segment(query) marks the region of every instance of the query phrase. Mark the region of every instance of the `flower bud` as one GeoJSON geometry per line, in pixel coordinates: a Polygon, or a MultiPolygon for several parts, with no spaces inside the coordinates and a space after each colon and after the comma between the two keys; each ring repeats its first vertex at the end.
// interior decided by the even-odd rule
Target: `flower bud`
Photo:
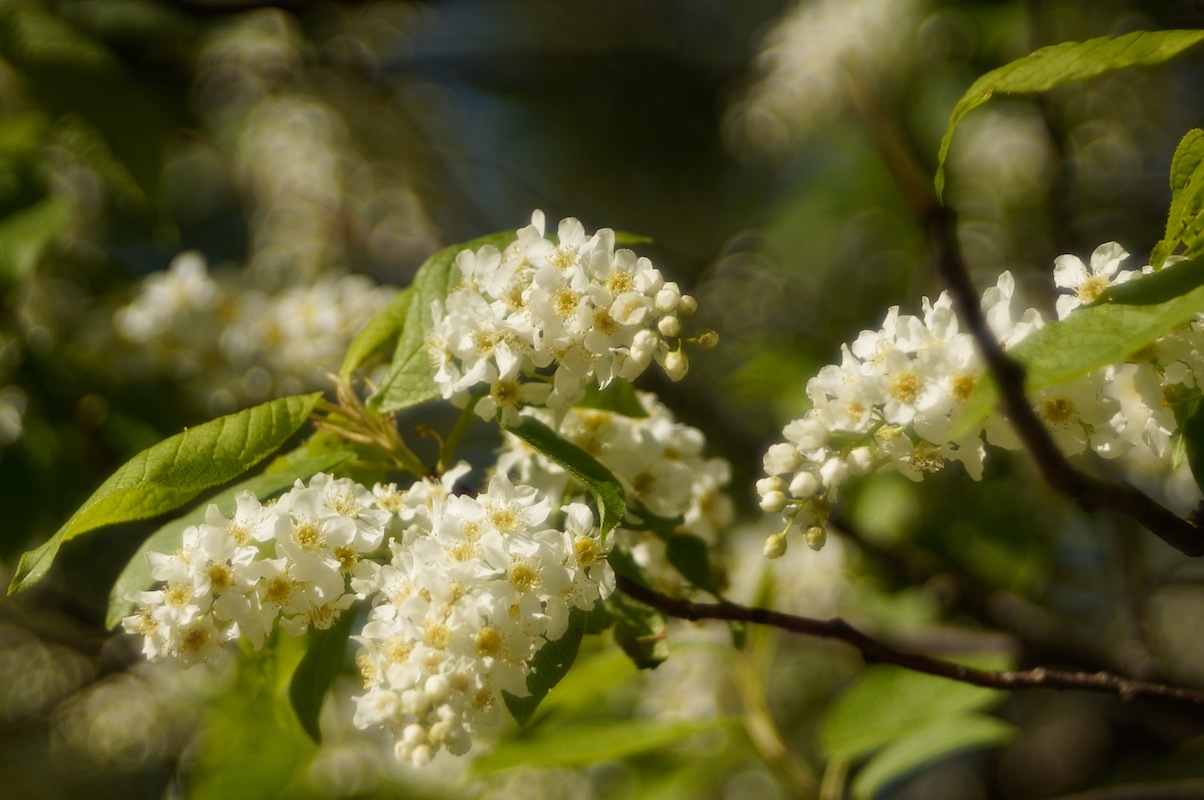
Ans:
{"type": "Polygon", "coordinates": [[[719,336],[717,332],[707,328],[698,335],[697,340],[699,346],[705,349],[710,349],[715,347],[719,342],[719,336]]]}
{"type": "Polygon", "coordinates": [[[685,377],[688,370],[688,360],[684,354],[680,350],[667,353],[664,359],[664,369],[667,376],[674,381],[678,381],[685,377]]]}
{"type": "Polygon", "coordinates": [[[682,295],[679,302],[679,308],[680,316],[684,318],[692,317],[697,312],[697,302],[691,295],[682,295]]]}
{"type": "Polygon", "coordinates": [[[763,556],[770,559],[775,559],[780,557],[785,553],[787,548],[786,535],[786,530],[767,537],[763,549],[763,556]]]}
{"type": "Polygon", "coordinates": [[[821,484],[818,478],[813,472],[808,470],[797,473],[791,481],[789,487],[790,494],[795,498],[803,499],[812,497],[818,493],[821,488],[821,484]]]}
{"type": "Polygon", "coordinates": [[[677,284],[674,282],[668,282],[657,294],[655,300],[655,308],[660,312],[664,314],[668,314],[677,310],[681,298],[681,294],[677,284]]]}
{"type": "Polygon", "coordinates": [[[770,491],[763,495],[759,504],[761,509],[768,513],[776,513],[782,511],[785,507],[787,502],[787,498],[784,492],[778,491],[770,491]]]}
{"type": "Polygon", "coordinates": [[[756,488],[759,495],[764,495],[772,491],[784,491],[786,488],[786,482],[780,477],[768,477],[757,480],[756,484],[756,488]]]}
{"type": "Polygon", "coordinates": [[[802,457],[795,447],[787,443],[776,443],[769,448],[763,459],[763,468],[768,475],[778,475],[795,472],[802,463],[802,457]]]}
{"type": "Polygon", "coordinates": [[[673,316],[665,316],[660,319],[657,324],[657,328],[661,335],[671,338],[679,336],[681,329],[681,324],[678,318],[673,316]]]}
{"type": "Polygon", "coordinates": [[[856,476],[865,475],[872,471],[874,464],[874,460],[872,452],[869,447],[863,446],[851,450],[846,456],[846,460],[848,464],[850,473],[856,476]]]}
{"type": "Polygon", "coordinates": [[[817,525],[809,527],[804,534],[804,538],[808,547],[815,551],[819,550],[824,546],[827,536],[825,528],[817,525]]]}

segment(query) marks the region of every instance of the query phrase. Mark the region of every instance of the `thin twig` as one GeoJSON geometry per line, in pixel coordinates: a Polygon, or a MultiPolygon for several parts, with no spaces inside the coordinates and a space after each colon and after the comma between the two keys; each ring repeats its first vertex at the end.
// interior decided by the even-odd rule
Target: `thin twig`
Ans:
{"type": "Polygon", "coordinates": [[[739,621],[764,625],[799,634],[842,641],[858,649],[866,662],[890,664],[914,671],[984,687],[1006,690],[1035,688],[1084,691],[1118,696],[1124,702],[1145,701],[1162,701],[1204,709],[1204,692],[1157,683],[1129,679],[1106,672],[1070,672],[1039,667],[1026,670],[1010,671],[984,670],[898,650],[858,630],[842,619],[820,620],[783,613],[764,608],[743,606],[727,601],[699,603],[667,596],[620,575],[616,578],[617,588],[632,598],[652,607],[671,617],[693,621],[704,620],[739,621]]]}

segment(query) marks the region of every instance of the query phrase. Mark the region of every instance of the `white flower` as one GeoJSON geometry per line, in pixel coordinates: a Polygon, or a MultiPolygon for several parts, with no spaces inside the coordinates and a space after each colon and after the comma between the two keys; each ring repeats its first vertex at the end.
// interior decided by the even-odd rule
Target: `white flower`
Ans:
{"type": "Polygon", "coordinates": [[[1117,275],[1120,263],[1130,255],[1114,241],[1097,246],[1091,257],[1089,267],[1074,255],[1060,255],[1055,259],[1054,282],[1057,287],[1070,290],[1075,293],[1061,295],[1055,303],[1059,319],[1064,319],[1076,308],[1092,302],[1111,285],[1124,282],[1141,273],[1127,272],[1117,275]]]}

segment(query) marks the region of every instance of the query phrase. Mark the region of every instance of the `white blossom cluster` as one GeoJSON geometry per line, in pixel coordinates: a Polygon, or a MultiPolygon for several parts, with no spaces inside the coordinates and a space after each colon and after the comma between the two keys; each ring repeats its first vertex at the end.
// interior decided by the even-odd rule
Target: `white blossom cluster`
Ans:
{"type": "MultiPolygon", "coordinates": [[[[954,431],[959,413],[985,371],[971,335],[960,330],[947,293],[933,302],[923,299],[923,317],[903,315],[893,306],[879,331],[863,331],[851,345],[842,346],[842,363],[824,367],[806,386],[812,410],[783,429],[786,441],[771,446],[764,458],[765,477],[757,485],[762,510],[786,516],[786,529],[767,538],[763,552],[771,558],[784,553],[788,529],[799,526],[808,545],[819,550],[826,538],[826,523],[841,484],[851,476],[893,469],[915,480],[958,460],[975,480],[981,477],[986,443],[1014,450],[1021,445],[1002,417],[995,413],[967,432],[954,431]]],[[[1030,393],[1030,401],[1062,451],[1073,456],[1089,449],[1110,459],[1136,449],[1169,464],[1170,437],[1175,429],[1174,413],[1166,400],[1177,386],[1196,387],[1204,368],[1204,321],[1203,315],[1189,325],[1166,336],[1125,364],[1110,366],[1074,380],[1030,393]]],[[[1074,256],[1060,256],[1055,263],[1055,285],[1072,293],[1058,299],[1057,310],[1062,319],[1113,284],[1127,281],[1142,271],[1117,272],[1127,253],[1113,242],[1097,248],[1088,267],[1074,256]]],[[[1006,272],[983,294],[982,305],[990,327],[1005,348],[1011,348],[1045,323],[1039,312],[1018,302],[1013,277],[1006,272]]]]}
{"type": "Polygon", "coordinates": [[[295,393],[326,385],[326,373],[337,369],[345,349],[361,325],[391,300],[393,291],[357,274],[321,278],[306,286],[289,286],[273,293],[255,288],[243,274],[211,275],[202,255],[188,251],[175,258],[168,270],[144,277],[134,299],[115,313],[114,325],[119,338],[129,345],[122,371],[164,376],[186,381],[219,412],[279,395],[295,393]]]}
{"type": "Polygon", "coordinates": [[[434,326],[427,334],[427,347],[443,397],[463,407],[481,385],[488,389],[474,408],[484,420],[499,415],[506,424],[517,422],[520,407],[545,405],[562,410],[580,400],[591,382],[603,387],[615,378],[634,380],[656,359],[673,381],[684,377],[689,362],[681,347],[681,319],[693,315],[697,303],[644,258],[627,249],[616,249],[614,232],[606,228],[588,236],[579,220],[568,218],[560,221],[555,242],[545,237],[544,214],[535,211],[530,225],[518,231],[518,239],[502,253],[492,246],[462,251],[455,260],[463,281],[442,303],[433,303],[434,326]],[[550,377],[535,372],[555,365],[550,377]]]}
{"type": "MultiPolygon", "coordinates": [[[[725,490],[731,479],[731,467],[725,459],[704,456],[706,441],[703,432],[676,421],[671,412],[650,393],[636,392],[646,417],[631,417],[615,412],[592,408],[571,408],[565,413],[557,431],[561,437],[583,449],[611,471],[624,488],[629,507],[637,517],[642,509],[660,518],[682,518],[677,531],[696,535],[713,544],[719,532],[728,528],[734,515],[732,502],[725,490]]],[[[584,489],[562,469],[514,435],[507,433],[497,469],[561,502],[583,496],[584,489]]],[[[619,529],[616,534],[631,547],[632,555],[664,589],[680,589],[681,578],[665,559],[662,539],[619,529]]],[[[552,413],[539,409],[527,409],[522,414],[533,416],[550,425],[554,424],[552,413]]]]}
{"type": "Polygon", "coordinates": [[[209,505],[205,523],[185,529],[181,548],[171,554],[149,553],[152,576],[163,586],[131,595],[140,608],[123,621],[124,630],[144,636],[143,653],[152,661],[174,656],[184,667],[216,656],[222,643],[244,637],[257,649],[276,623],[292,635],[329,627],[356,599],[370,598],[371,610],[360,634],[358,660],[366,691],[356,699],[355,725],[383,728],[393,736],[396,756],[422,765],[443,747],[457,756],[470,749],[473,735],[496,716],[503,691],[526,697],[530,658],[547,642],[564,636],[572,609],[589,610],[613,589],[614,579],[590,509],[582,504],[557,505],[531,487],[516,486],[499,474],[477,497],[453,494],[452,487],[469,469],[461,465],[438,480],[422,480],[406,490],[378,484],[372,491],[352,481],[319,474],[265,507],[249,492],[240,496],[231,519],[209,505]]]}

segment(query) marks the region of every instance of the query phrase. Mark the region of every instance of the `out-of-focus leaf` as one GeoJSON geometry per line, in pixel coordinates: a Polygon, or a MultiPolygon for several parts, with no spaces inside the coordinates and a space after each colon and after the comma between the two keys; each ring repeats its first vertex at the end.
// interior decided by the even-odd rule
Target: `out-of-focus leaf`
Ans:
{"type": "Polygon", "coordinates": [[[1117,37],[1107,36],[1080,42],[1066,42],[1042,48],[1028,55],[988,72],[973,83],[955,106],[940,146],[935,183],[938,196],[942,195],[945,181],[944,166],[956,126],[969,112],[988,101],[994,94],[1013,94],[1036,93],[1131,66],[1149,66],[1162,63],[1204,39],[1204,30],[1170,30],[1166,31],[1138,31],[1117,37]]]}
{"type": "Polygon", "coordinates": [[[180,433],[136,455],[111,475],[47,542],[22,556],[9,590],[10,594],[32,585],[44,576],[64,542],[102,526],[150,518],[183,506],[204,491],[241,475],[281,446],[304,424],[321,394],[315,393],[274,400],[206,423],[180,433]]]}
{"type": "Polygon", "coordinates": [[[503,691],[503,698],[513,718],[521,725],[525,725],[531,718],[547,694],[567,673],[576,659],[584,633],[585,612],[574,608],[570,613],[568,627],[563,635],[555,641],[548,641],[530,661],[530,671],[527,678],[528,697],[519,697],[503,691]]]}
{"type": "Polygon", "coordinates": [[[1196,404],[1193,410],[1187,416],[1182,426],[1182,446],[1191,471],[1198,485],[1204,487],[1204,402],[1196,404]]]}
{"type": "Polygon", "coordinates": [[[249,491],[262,501],[292,486],[297,479],[306,479],[317,473],[331,469],[352,456],[349,451],[327,453],[320,457],[289,462],[289,468],[270,471],[243,481],[219,493],[189,513],[162,526],[148,537],[131,558],[116,580],[111,590],[105,626],[112,629],[132,612],[134,604],[125,598],[131,593],[147,589],[154,583],[146,557],[147,552],[171,553],[181,546],[183,533],[186,528],[203,523],[209,504],[216,505],[221,513],[228,517],[235,511],[238,495],[249,491]]]}
{"type": "Polygon", "coordinates": [[[403,329],[411,301],[409,289],[405,289],[398,292],[386,307],[381,310],[365,324],[350,344],[339,373],[344,382],[350,380],[352,373],[362,365],[369,357],[395,343],[403,329]]]}
{"type": "Polygon", "coordinates": [[[65,204],[57,197],[49,196],[33,205],[0,219],[0,283],[10,283],[18,281],[32,270],[48,247],[70,219],[65,204]]]}
{"type": "Polygon", "coordinates": [[[567,441],[546,425],[531,417],[524,417],[518,425],[506,426],[506,430],[518,437],[565,470],[589,489],[597,501],[600,516],[599,525],[603,542],[606,536],[622,519],[626,504],[625,493],[617,478],[604,466],[581,448],[567,441]]]}
{"type": "Polygon", "coordinates": [[[633,386],[630,382],[623,380],[614,380],[604,389],[600,390],[592,383],[587,387],[584,399],[577,403],[578,407],[611,411],[632,418],[647,418],[647,413],[640,402],[633,386]]]}
{"type": "Polygon", "coordinates": [[[855,762],[891,741],[927,726],[940,718],[955,714],[984,709],[1000,701],[1006,693],[891,666],[876,666],[865,670],[830,707],[819,731],[820,748],[826,758],[855,762]]]}
{"type": "MultiPolygon", "coordinates": [[[[620,591],[615,591],[606,601],[606,606],[614,620],[614,637],[616,642],[639,669],[652,669],[667,660],[669,653],[666,618],[661,612],[632,598],[620,591]]],[[[651,579],[626,551],[616,546],[608,553],[608,561],[617,574],[646,586],[652,585],[651,579]]]]}
{"type": "Polygon", "coordinates": [[[993,717],[975,713],[961,713],[940,718],[888,744],[858,771],[851,784],[851,793],[854,800],[870,800],[889,784],[935,761],[968,750],[999,745],[1013,738],[1017,732],[1015,726],[993,717]]]}
{"type": "Polygon", "coordinates": [[[23,81],[26,91],[54,115],[76,115],[103,136],[108,150],[123,164],[146,197],[157,196],[164,141],[171,126],[167,109],[169,98],[156,96],[101,43],[62,17],[44,11],[33,4],[7,3],[0,6],[0,57],[10,64],[23,81]]]}
{"type": "Polygon", "coordinates": [[[1204,237],[1204,225],[1201,220],[1204,213],[1204,136],[1204,130],[1194,129],[1186,134],[1177,148],[1173,158],[1170,173],[1172,196],[1164,238],[1154,246],[1149,262],[1157,269],[1182,244],[1185,248],[1184,255],[1190,256],[1196,254],[1204,237]]]}
{"type": "Polygon", "coordinates": [[[676,723],[660,723],[650,720],[637,720],[566,727],[559,726],[533,736],[509,739],[473,762],[472,771],[479,776],[521,766],[559,766],[593,763],[606,760],[615,760],[664,748],[698,733],[723,728],[733,728],[739,723],[721,718],[698,722],[676,723]]]}
{"type": "Polygon", "coordinates": [[[289,696],[292,707],[302,727],[315,743],[321,743],[319,720],[320,711],[328,689],[346,661],[348,641],[356,618],[355,606],[343,612],[329,629],[310,631],[308,646],[289,683],[289,696]]]}
{"type": "Polygon", "coordinates": [[[665,539],[667,561],[681,574],[696,587],[718,596],[718,588],[715,583],[709,556],[710,549],[704,540],[695,535],[678,533],[671,533],[665,539]]]}
{"type": "Polygon", "coordinates": [[[426,334],[433,324],[432,303],[444,301],[451,290],[459,283],[461,276],[455,262],[460,252],[489,246],[502,250],[517,238],[513,231],[489,235],[445,248],[432,255],[419,269],[410,288],[410,301],[392,362],[380,385],[368,402],[382,411],[396,411],[416,405],[439,396],[439,390],[434,381],[435,371],[430,362],[425,345],[426,334]]]}

